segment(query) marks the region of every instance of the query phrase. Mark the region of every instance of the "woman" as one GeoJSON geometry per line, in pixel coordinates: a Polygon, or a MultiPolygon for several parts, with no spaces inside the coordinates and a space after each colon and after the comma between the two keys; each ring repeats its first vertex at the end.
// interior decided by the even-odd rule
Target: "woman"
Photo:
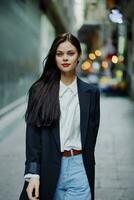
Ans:
{"type": "Polygon", "coordinates": [[[32,200],[38,199],[43,200],[94,200],[94,167],[95,163],[94,154],[95,147],[99,124],[100,111],[99,106],[99,102],[100,94],[98,89],[95,85],[88,84],[80,80],[76,75],[76,68],[81,55],[81,48],[78,39],[70,33],[65,33],[56,37],[52,45],[48,54],[42,75],[31,87],[29,91],[29,98],[28,105],[25,117],[26,117],[26,159],[25,178],[26,180],[19,200],[29,199],[32,200]]]}

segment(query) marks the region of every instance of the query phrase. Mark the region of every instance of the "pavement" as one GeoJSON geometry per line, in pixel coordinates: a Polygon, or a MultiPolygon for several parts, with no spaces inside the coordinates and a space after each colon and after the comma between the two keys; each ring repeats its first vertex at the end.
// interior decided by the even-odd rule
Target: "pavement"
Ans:
{"type": "MultiPolygon", "coordinates": [[[[100,127],[97,140],[95,153],[96,157],[96,181],[95,200],[134,200],[134,103],[126,97],[125,98],[117,97],[105,97],[101,96],[101,118],[100,127]]],[[[25,156],[25,124],[23,116],[21,120],[12,126],[12,128],[7,128],[5,134],[0,141],[0,200],[18,200],[22,187],[24,179],[23,179],[25,156]]],[[[2,130],[2,135],[4,132],[2,130]]]]}
{"type": "Polygon", "coordinates": [[[134,200],[134,102],[131,102],[128,98],[112,97],[102,97],[101,100],[101,121],[96,147],[96,196],[95,200],[134,200]]]}

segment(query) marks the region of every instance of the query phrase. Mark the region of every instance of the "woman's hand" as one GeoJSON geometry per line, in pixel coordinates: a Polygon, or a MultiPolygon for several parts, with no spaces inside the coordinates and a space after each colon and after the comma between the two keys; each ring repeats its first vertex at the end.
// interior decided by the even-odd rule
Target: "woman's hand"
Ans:
{"type": "Polygon", "coordinates": [[[35,177],[37,178],[33,177],[31,178],[30,179],[27,189],[26,189],[29,200],[37,200],[38,199],[39,200],[39,188],[40,182],[39,178],[35,177]]]}

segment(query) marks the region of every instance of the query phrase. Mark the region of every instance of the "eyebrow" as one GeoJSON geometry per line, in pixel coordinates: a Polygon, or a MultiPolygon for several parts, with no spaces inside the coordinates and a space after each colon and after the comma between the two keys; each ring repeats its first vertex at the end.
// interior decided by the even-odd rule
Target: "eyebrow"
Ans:
{"type": "MultiPolygon", "coordinates": [[[[73,49],[71,50],[66,51],[68,52],[73,52],[77,50],[73,49]]],[[[58,52],[63,52],[65,51],[59,50],[55,51],[58,52]]]]}

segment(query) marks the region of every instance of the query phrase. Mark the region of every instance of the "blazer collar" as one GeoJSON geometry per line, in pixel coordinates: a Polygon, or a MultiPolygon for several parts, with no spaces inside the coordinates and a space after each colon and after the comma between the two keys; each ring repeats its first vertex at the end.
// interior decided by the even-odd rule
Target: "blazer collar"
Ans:
{"type": "Polygon", "coordinates": [[[74,81],[69,85],[65,85],[61,80],[60,83],[59,95],[60,99],[69,88],[75,96],[78,92],[77,87],[77,80],[75,77],[74,81]]]}
{"type": "Polygon", "coordinates": [[[86,92],[90,90],[89,87],[89,85],[83,81],[78,77],[77,76],[77,80],[78,90],[80,92],[86,92]]]}

